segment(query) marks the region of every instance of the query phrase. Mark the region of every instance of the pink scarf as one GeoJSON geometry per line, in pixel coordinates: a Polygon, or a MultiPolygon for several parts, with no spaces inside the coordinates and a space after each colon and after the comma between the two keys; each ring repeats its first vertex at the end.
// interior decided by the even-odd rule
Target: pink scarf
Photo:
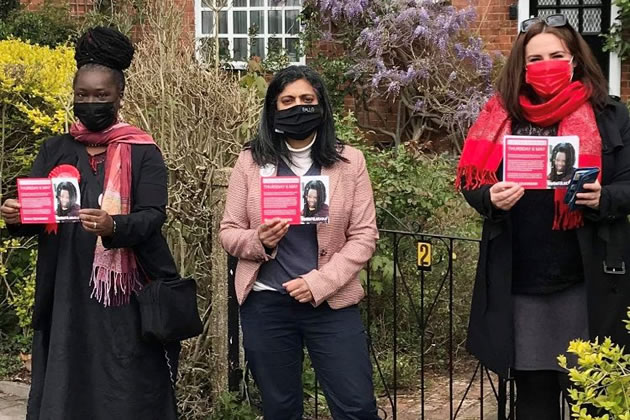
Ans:
{"type": "MultiPolygon", "coordinates": [[[[93,146],[107,146],[105,177],[101,208],[110,215],[128,215],[131,210],[131,185],[132,179],[131,156],[131,144],[156,144],[151,136],[138,128],[125,123],[118,123],[101,132],[90,132],[79,121],[71,126],[70,133],[77,141],[83,144],[93,146]]],[[[92,297],[105,306],[117,306],[129,303],[131,293],[137,291],[141,287],[138,268],[133,251],[129,248],[105,249],[99,236],[97,241],[90,283],[92,287],[92,297]]]]}

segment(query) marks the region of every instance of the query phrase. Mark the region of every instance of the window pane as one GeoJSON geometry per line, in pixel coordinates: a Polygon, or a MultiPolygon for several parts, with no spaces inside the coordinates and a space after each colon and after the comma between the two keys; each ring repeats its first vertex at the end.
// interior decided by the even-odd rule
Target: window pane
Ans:
{"type": "Polygon", "coordinates": [[[207,37],[205,38],[201,38],[198,51],[202,61],[207,62],[211,62],[214,58],[213,51],[214,53],[214,39],[207,37]]]}
{"type": "Polygon", "coordinates": [[[561,9],[561,13],[565,15],[571,26],[572,26],[574,30],[579,31],[579,10],[577,9],[561,9]]]}
{"type": "Polygon", "coordinates": [[[264,11],[250,11],[250,30],[257,34],[265,34],[264,19],[264,11]]]}
{"type": "Polygon", "coordinates": [[[261,58],[262,59],[266,58],[265,57],[264,39],[262,38],[254,38],[253,40],[252,38],[251,51],[251,56],[256,56],[261,58]]]}
{"type": "Polygon", "coordinates": [[[299,29],[298,16],[299,12],[296,10],[286,10],[285,13],[285,32],[288,34],[299,34],[299,29]]]}
{"type": "Polygon", "coordinates": [[[286,51],[289,58],[291,62],[297,62],[298,60],[298,55],[299,39],[295,38],[287,38],[286,41],[286,51]]]}
{"type": "Polygon", "coordinates": [[[230,49],[229,39],[225,38],[220,38],[219,41],[219,52],[220,58],[226,60],[230,60],[231,58],[230,52],[229,47],[230,49]]]}
{"type": "Polygon", "coordinates": [[[228,26],[227,11],[223,11],[219,12],[219,33],[222,34],[227,34],[228,32],[228,26]]]}
{"type": "Polygon", "coordinates": [[[233,11],[233,25],[235,34],[247,34],[247,11],[233,11]]]}
{"type": "Polygon", "coordinates": [[[583,33],[587,33],[598,34],[601,32],[602,20],[602,8],[584,8],[583,11],[583,33]]]}
{"type": "Polygon", "coordinates": [[[248,38],[234,38],[234,61],[247,61],[248,56],[247,51],[248,38]]]}
{"type": "Polygon", "coordinates": [[[264,0],[250,0],[250,7],[260,7],[264,6],[264,0]]]}
{"type": "Polygon", "coordinates": [[[202,34],[212,34],[213,32],[213,12],[211,11],[202,11],[202,34]]]}
{"type": "Polygon", "coordinates": [[[282,18],[281,11],[270,10],[268,17],[268,34],[278,34],[282,33],[282,18]]]}
{"type": "Polygon", "coordinates": [[[301,0],[269,0],[269,6],[274,7],[282,7],[291,6],[295,7],[298,6],[302,6],[303,1],[301,0]]]}
{"type": "Polygon", "coordinates": [[[247,7],[247,0],[233,0],[233,7],[247,7]]]}
{"type": "Polygon", "coordinates": [[[211,8],[212,6],[213,0],[202,0],[202,7],[204,7],[211,8]]]}
{"type": "Polygon", "coordinates": [[[277,38],[269,38],[268,41],[268,49],[269,53],[275,52],[277,53],[281,51],[282,44],[281,39],[277,38]]]}

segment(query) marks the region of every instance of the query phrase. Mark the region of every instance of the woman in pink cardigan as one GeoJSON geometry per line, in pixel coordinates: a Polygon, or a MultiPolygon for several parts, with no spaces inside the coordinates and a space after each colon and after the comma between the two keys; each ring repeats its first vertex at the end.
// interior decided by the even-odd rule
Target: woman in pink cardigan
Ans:
{"type": "Polygon", "coordinates": [[[246,359],[262,395],[264,416],[268,420],[301,419],[303,414],[302,373],[303,347],[306,346],[334,419],[378,420],[373,388],[371,365],[366,335],[357,304],[365,295],[357,275],[372,255],[378,238],[372,189],[362,152],[341,143],[336,137],[329,98],[320,76],[307,66],[291,66],[277,73],[268,87],[258,134],[241,152],[230,178],[226,207],[220,230],[220,238],[226,251],[239,259],[236,274],[236,292],[239,301],[246,359]],[[261,220],[261,176],[297,176],[329,176],[329,224],[290,225],[282,219],[261,220]]]}

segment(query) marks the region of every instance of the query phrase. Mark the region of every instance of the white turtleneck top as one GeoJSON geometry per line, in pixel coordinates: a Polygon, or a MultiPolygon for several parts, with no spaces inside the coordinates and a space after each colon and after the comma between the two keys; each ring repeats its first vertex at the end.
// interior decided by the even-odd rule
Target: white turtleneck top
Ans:
{"type": "Polygon", "coordinates": [[[283,156],[282,158],[285,162],[290,168],[293,173],[298,176],[303,176],[311,167],[313,163],[311,156],[311,149],[316,139],[316,135],[311,142],[306,146],[302,148],[298,149],[291,147],[287,142],[287,146],[290,152],[291,162],[283,156]]]}

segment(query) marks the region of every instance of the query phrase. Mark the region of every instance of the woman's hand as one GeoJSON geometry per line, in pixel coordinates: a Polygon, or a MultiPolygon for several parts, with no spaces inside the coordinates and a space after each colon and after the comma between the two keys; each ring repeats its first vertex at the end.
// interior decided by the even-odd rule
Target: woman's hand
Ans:
{"type": "Polygon", "coordinates": [[[80,209],[79,216],[83,227],[86,231],[102,237],[108,237],[113,235],[113,229],[114,223],[113,219],[106,211],[99,209],[80,209]]]}
{"type": "Polygon", "coordinates": [[[290,295],[301,303],[307,303],[313,301],[313,296],[307,283],[303,278],[299,278],[285,283],[282,285],[290,295]]]}
{"type": "Polygon", "coordinates": [[[578,193],[576,197],[577,198],[576,203],[578,205],[583,205],[591,208],[596,210],[599,209],[601,194],[601,185],[597,179],[594,183],[584,184],[583,188],[586,192],[578,193]]]}
{"type": "Polygon", "coordinates": [[[18,200],[12,199],[7,199],[4,203],[0,208],[0,215],[7,225],[13,225],[21,223],[20,210],[21,207],[18,200]]]}
{"type": "Polygon", "coordinates": [[[259,226],[257,230],[259,239],[265,247],[272,249],[276,247],[278,243],[286,234],[288,232],[289,226],[288,222],[279,218],[275,218],[259,226]]]}
{"type": "Polygon", "coordinates": [[[490,189],[490,198],[494,207],[506,211],[511,209],[524,194],[525,191],[523,187],[514,182],[502,182],[495,183],[490,189]]]}

